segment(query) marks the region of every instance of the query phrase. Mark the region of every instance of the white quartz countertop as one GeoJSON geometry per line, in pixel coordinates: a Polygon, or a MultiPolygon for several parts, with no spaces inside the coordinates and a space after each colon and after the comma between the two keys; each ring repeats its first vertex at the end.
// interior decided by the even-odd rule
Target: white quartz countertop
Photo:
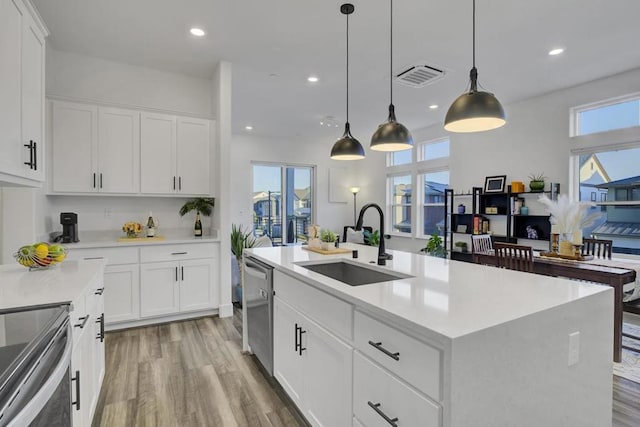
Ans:
{"type": "Polygon", "coordinates": [[[48,269],[32,271],[18,264],[0,265],[0,313],[30,307],[58,304],[67,304],[72,302],[83,293],[86,288],[93,283],[97,285],[101,283],[105,264],[105,260],[88,260],[76,261],[69,260],[48,269]]]}
{"type": "Polygon", "coordinates": [[[117,232],[81,231],[79,234],[80,241],[76,243],[63,243],[62,245],[70,249],[83,249],[96,248],[117,247],[138,246],[161,245],[193,243],[220,242],[218,235],[209,235],[201,237],[194,237],[191,230],[163,230],[158,232],[158,236],[163,236],[165,240],[143,240],[137,239],[129,241],[118,241],[119,238],[125,237],[123,232],[117,232]]]}
{"type": "Polygon", "coordinates": [[[472,333],[602,292],[610,292],[613,299],[613,289],[604,285],[598,285],[468,263],[400,251],[386,250],[395,257],[384,266],[378,266],[369,262],[377,259],[377,248],[346,243],[340,247],[359,250],[359,257],[353,260],[351,254],[323,255],[305,250],[300,246],[292,246],[250,249],[244,252],[271,265],[276,269],[298,278],[357,306],[401,322],[424,328],[451,339],[472,333]],[[302,262],[330,262],[341,258],[377,269],[398,271],[415,277],[353,287],[305,268],[296,264],[302,262]]]}

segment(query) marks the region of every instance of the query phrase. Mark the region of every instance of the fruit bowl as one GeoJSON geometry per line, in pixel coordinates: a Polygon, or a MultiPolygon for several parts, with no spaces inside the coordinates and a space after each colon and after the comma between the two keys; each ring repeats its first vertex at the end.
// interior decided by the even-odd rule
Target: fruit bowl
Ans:
{"type": "Polygon", "coordinates": [[[67,248],[57,244],[50,244],[43,242],[42,242],[31,245],[23,246],[14,254],[14,257],[18,263],[32,270],[49,268],[64,261],[68,252],[67,248]]]}

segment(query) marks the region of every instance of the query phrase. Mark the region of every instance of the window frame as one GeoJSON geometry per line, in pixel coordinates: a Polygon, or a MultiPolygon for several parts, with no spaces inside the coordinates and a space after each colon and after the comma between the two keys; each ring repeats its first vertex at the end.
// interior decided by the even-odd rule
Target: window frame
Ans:
{"type": "Polygon", "coordinates": [[[636,101],[640,102],[640,92],[633,93],[594,102],[570,108],[570,137],[582,137],[610,132],[620,131],[625,129],[636,128],[640,127],[640,125],[621,128],[617,128],[604,131],[586,134],[582,134],[579,132],[580,126],[580,113],[631,101],[636,101]]]}
{"type": "Polygon", "coordinates": [[[413,218],[415,217],[414,212],[415,198],[415,194],[412,194],[411,203],[399,203],[401,204],[391,203],[394,196],[394,192],[393,179],[399,177],[409,177],[412,192],[415,187],[414,183],[415,181],[413,173],[399,172],[398,173],[387,175],[386,179],[387,183],[387,197],[386,210],[387,220],[385,226],[386,234],[397,236],[412,237],[415,229],[413,218]],[[398,231],[394,228],[393,211],[395,207],[408,207],[411,219],[410,224],[411,228],[410,232],[404,232],[398,231]]]}

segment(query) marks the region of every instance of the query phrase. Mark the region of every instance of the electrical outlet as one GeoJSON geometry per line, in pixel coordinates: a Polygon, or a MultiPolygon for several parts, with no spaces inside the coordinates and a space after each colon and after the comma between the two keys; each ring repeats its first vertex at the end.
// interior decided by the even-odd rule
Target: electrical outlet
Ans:
{"type": "Polygon", "coordinates": [[[569,340],[568,363],[568,367],[576,364],[579,362],[580,332],[574,332],[569,335],[569,340]]]}

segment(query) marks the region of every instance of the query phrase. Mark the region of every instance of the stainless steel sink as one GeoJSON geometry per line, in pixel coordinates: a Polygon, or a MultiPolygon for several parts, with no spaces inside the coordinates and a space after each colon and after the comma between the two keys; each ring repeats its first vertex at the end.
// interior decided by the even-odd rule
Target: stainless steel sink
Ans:
{"type": "Polygon", "coordinates": [[[413,277],[413,276],[395,272],[384,272],[359,265],[342,261],[337,262],[319,263],[299,263],[300,266],[320,274],[342,282],[351,286],[357,286],[381,282],[391,281],[401,279],[413,277]]]}

